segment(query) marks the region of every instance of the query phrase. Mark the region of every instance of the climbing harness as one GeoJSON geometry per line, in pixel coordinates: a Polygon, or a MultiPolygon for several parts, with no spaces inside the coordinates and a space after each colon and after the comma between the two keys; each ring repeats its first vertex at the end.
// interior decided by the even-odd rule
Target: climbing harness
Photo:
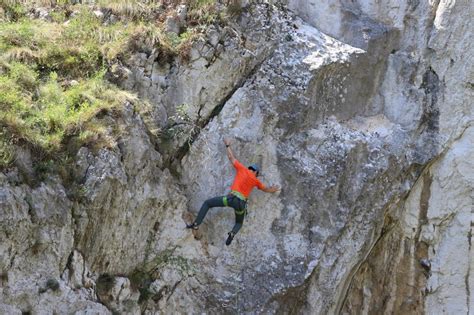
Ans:
{"type": "Polygon", "coordinates": [[[235,213],[238,215],[245,215],[246,217],[247,213],[247,202],[244,202],[244,204],[242,208],[238,210],[235,210],[235,213]]]}
{"type": "Polygon", "coordinates": [[[230,206],[234,208],[236,214],[239,215],[247,215],[247,199],[244,195],[239,192],[235,191],[231,191],[229,195],[223,197],[223,203],[225,207],[230,206]],[[238,199],[238,205],[235,209],[233,205],[229,204],[234,202],[233,201],[234,197],[238,199]]]}
{"type": "Polygon", "coordinates": [[[229,193],[231,194],[242,200],[246,202],[247,200],[247,198],[241,193],[237,191],[233,190],[229,193]]]}

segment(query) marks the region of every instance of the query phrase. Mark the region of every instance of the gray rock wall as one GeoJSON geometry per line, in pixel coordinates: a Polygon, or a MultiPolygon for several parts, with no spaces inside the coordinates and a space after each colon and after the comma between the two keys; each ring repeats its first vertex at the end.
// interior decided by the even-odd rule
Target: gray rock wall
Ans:
{"type": "Polygon", "coordinates": [[[111,77],[150,102],[149,108],[139,110],[129,103],[114,121],[122,136],[115,147],[96,152],[81,147],[71,169],[73,183],[65,183],[54,175],[34,187],[26,185],[15,169],[0,175],[0,312],[65,313],[85,314],[117,312],[131,314],[209,313],[302,313],[306,314],[363,313],[469,313],[473,304],[471,218],[473,199],[472,152],[472,30],[467,23],[474,7],[468,1],[436,2],[393,2],[391,8],[374,1],[287,1],[285,2],[291,12],[282,3],[249,5],[239,19],[224,28],[212,28],[190,48],[190,62],[160,60],[158,52],[147,48],[111,72],[111,77]],[[252,193],[244,226],[229,248],[223,243],[235,220],[230,209],[211,209],[199,232],[184,230],[184,224],[191,221],[206,198],[227,194],[234,172],[226,157],[222,140],[225,136],[233,139],[232,149],[243,164],[258,163],[262,166],[262,182],[281,185],[279,194],[252,193]],[[183,105],[188,118],[174,134],[163,137],[183,105]]]}
{"type": "Polygon", "coordinates": [[[356,310],[363,310],[371,312],[393,312],[439,314],[469,314],[472,309],[472,251],[471,240],[472,236],[471,217],[473,206],[473,189],[472,168],[472,125],[442,154],[426,168],[406,198],[393,205],[386,213],[384,226],[381,234],[367,258],[361,265],[351,282],[349,293],[345,299],[343,313],[351,314],[356,310]]]}

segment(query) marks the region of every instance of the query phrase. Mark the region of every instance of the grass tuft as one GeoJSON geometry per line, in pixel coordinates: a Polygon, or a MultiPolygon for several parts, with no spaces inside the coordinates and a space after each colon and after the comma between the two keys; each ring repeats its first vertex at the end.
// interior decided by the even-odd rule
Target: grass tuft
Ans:
{"type": "MultiPolygon", "coordinates": [[[[37,79],[37,74],[30,69],[23,72],[19,71],[25,66],[21,64],[14,64],[6,75],[0,76],[0,102],[2,109],[0,116],[0,124],[4,131],[3,137],[7,136],[14,140],[10,143],[21,142],[42,150],[46,156],[51,157],[64,150],[65,141],[66,137],[77,136],[78,146],[95,144],[100,141],[104,145],[114,141],[107,135],[107,129],[98,122],[96,116],[103,111],[111,111],[119,108],[124,102],[137,100],[128,93],[123,92],[112,86],[103,79],[105,72],[101,71],[91,78],[83,80],[73,86],[63,87],[58,80],[58,75],[53,71],[47,80],[41,83],[37,79]],[[36,98],[32,97],[31,89],[37,89],[36,98]]],[[[2,158],[9,163],[3,163],[4,166],[11,163],[11,159],[2,158]]],[[[7,146],[3,140],[2,147],[7,146]]],[[[3,152],[11,152],[4,148],[3,152]]],[[[4,154],[6,158],[10,154],[4,154]]]]}
{"type": "Polygon", "coordinates": [[[0,169],[2,166],[4,167],[9,165],[14,162],[15,157],[15,153],[14,148],[12,144],[9,140],[4,130],[3,130],[1,131],[0,132],[0,169]]]}
{"type": "Polygon", "coordinates": [[[103,8],[108,9],[114,14],[118,16],[125,17],[137,21],[143,21],[152,19],[156,15],[162,11],[163,7],[160,1],[155,1],[123,0],[114,1],[108,0],[99,0],[97,4],[103,8]]]}

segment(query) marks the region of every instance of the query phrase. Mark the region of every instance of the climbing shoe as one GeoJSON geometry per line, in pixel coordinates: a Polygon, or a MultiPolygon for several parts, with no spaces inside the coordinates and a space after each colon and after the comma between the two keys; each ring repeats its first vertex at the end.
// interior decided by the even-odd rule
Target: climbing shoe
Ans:
{"type": "Polygon", "coordinates": [[[227,237],[226,244],[227,246],[230,245],[235,235],[233,232],[229,232],[228,235],[228,239],[227,237]]]}
{"type": "Polygon", "coordinates": [[[190,224],[186,224],[186,228],[191,229],[198,230],[198,225],[194,222],[190,224]]]}

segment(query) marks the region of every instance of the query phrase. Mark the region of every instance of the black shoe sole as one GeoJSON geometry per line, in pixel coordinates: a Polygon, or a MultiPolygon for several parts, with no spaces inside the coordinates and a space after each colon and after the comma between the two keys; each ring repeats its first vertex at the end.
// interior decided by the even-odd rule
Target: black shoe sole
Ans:
{"type": "Polygon", "coordinates": [[[199,226],[198,225],[194,225],[196,224],[194,223],[190,224],[186,224],[186,228],[189,229],[198,230],[199,226]]]}
{"type": "Polygon", "coordinates": [[[234,236],[233,235],[232,237],[230,233],[226,241],[226,245],[229,246],[230,245],[232,241],[234,236]]]}

